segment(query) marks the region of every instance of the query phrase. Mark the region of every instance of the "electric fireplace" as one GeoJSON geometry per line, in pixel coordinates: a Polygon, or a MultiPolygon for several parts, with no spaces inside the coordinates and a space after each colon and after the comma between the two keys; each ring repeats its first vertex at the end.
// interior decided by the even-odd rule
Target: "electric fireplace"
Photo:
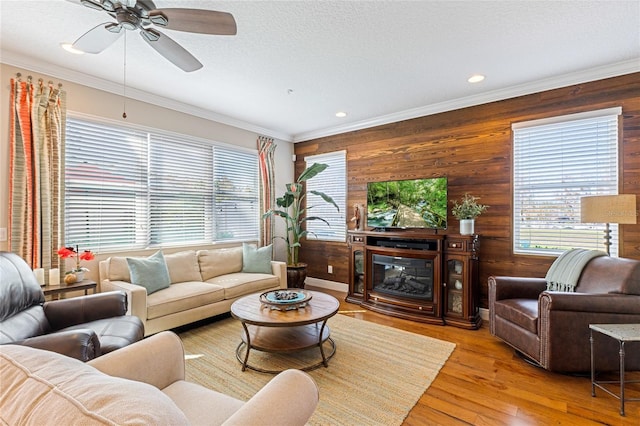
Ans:
{"type": "Polygon", "coordinates": [[[371,287],[374,292],[381,294],[398,297],[423,301],[433,301],[434,293],[434,260],[416,257],[408,257],[377,254],[373,254],[371,264],[371,287]]]}

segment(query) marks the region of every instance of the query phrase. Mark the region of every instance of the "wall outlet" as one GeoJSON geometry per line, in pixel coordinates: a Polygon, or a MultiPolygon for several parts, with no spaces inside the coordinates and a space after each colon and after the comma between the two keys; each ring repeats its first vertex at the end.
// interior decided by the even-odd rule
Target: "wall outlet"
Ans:
{"type": "Polygon", "coordinates": [[[7,228],[0,228],[0,241],[2,242],[7,241],[7,228]]]}
{"type": "Polygon", "coordinates": [[[332,265],[328,265],[327,270],[328,273],[331,274],[333,273],[333,269],[332,265]]]}

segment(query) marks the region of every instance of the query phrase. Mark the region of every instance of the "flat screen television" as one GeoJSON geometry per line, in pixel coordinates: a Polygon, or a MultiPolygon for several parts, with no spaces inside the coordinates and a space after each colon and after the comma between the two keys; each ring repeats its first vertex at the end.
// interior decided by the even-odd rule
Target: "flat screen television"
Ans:
{"type": "Polygon", "coordinates": [[[376,182],[368,182],[367,187],[367,226],[377,229],[398,228],[415,228],[446,229],[447,225],[447,177],[442,177],[407,180],[400,180],[376,182]]]}

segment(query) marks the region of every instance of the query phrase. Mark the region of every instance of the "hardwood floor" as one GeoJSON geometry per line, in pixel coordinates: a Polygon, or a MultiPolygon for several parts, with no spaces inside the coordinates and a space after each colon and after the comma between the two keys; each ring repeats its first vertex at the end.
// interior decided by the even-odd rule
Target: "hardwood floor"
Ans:
{"type": "MultiPolygon", "coordinates": [[[[307,286],[307,288],[332,294],[341,301],[340,312],[354,317],[455,343],[457,347],[434,381],[404,421],[405,426],[439,425],[640,425],[640,402],[625,402],[626,417],[619,416],[620,401],[597,389],[595,399],[591,395],[590,378],[556,374],[528,364],[516,355],[512,348],[490,335],[488,324],[484,324],[480,330],[471,331],[448,326],[427,325],[375,313],[344,301],[345,293],[307,286]]],[[[640,383],[626,385],[626,398],[640,398],[640,383]]],[[[627,374],[627,379],[640,380],[640,371],[627,374]]],[[[637,352],[626,356],[640,356],[637,352]]]]}

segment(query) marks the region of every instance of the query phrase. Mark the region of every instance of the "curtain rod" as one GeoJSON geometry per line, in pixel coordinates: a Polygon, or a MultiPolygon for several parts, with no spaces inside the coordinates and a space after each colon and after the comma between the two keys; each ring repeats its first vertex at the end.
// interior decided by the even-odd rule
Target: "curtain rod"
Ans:
{"type": "MultiPolygon", "coordinates": [[[[16,76],[19,82],[22,76],[22,75],[19,71],[18,73],[17,71],[16,76]]],[[[41,85],[45,81],[41,78],[39,78],[38,81],[41,85]]],[[[48,83],[51,87],[54,84],[52,80],[49,80],[48,83]]],[[[32,77],[30,74],[27,78],[30,83],[32,79],[32,77]]],[[[58,83],[58,88],[60,88],[60,90],[63,86],[62,83],[58,83]]]]}

